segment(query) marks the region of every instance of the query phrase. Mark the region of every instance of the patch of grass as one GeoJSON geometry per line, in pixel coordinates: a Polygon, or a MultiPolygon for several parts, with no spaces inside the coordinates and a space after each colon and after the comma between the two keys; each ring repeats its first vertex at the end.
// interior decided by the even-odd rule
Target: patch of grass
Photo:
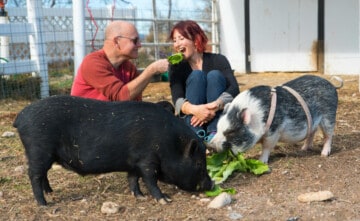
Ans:
{"type": "Polygon", "coordinates": [[[69,95],[71,90],[71,88],[73,81],[72,79],[64,79],[66,80],[57,81],[50,84],[50,95],[69,95]]]}
{"type": "MultiPolygon", "coordinates": [[[[78,175],[77,180],[79,183],[86,183],[94,179],[95,175],[87,175],[83,176],[76,174],[78,175]]],[[[76,172],[71,172],[74,173],[76,172]]]]}
{"type": "Polygon", "coordinates": [[[22,75],[0,76],[0,99],[8,98],[19,99],[26,99],[31,100],[36,99],[40,97],[40,88],[41,78],[39,77],[34,77],[30,75],[32,74],[20,74],[22,75]]]}
{"type": "Polygon", "coordinates": [[[53,78],[62,78],[64,76],[72,76],[73,74],[72,70],[69,69],[69,67],[65,67],[61,68],[57,67],[53,69],[49,69],[48,74],[48,75],[50,79],[53,78]]]}
{"type": "Polygon", "coordinates": [[[49,94],[52,95],[69,95],[73,81],[73,66],[65,63],[65,64],[60,65],[56,65],[56,67],[50,68],[49,66],[49,94]]]}
{"type": "MultiPolygon", "coordinates": [[[[40,91],[41,77],[33,77],[31,73],[26,74],[6,75],[0,75],[0,99],[12,98],[18,100],[33,100],[40,99],[40,91]]],[[[49,91],[50,95],[65,94],[70,94],[73,78],[73,66],[72,62],[65,62],[59,63],[49,64],[48,72],[49,86],[49,91]]]]}
{"type": "Polygon", "coordinates": [[[0,185],[2,185],[6,183],[11,182],[11,179],[7,177],[0,177],[0,185]]]}
{"type": "Polygon", "coordinates": [[[19,183],[14,185],[13,184],[13,189],[15,189],[17,191],[31,191],[31,185],[30,185],[27,183],[19,183]]]}

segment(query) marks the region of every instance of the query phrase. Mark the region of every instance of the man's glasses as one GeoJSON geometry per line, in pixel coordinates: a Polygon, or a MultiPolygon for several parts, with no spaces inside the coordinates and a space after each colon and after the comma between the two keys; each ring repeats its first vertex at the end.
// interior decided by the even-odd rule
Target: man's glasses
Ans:
{"type": "Polygon", "coordinates": [[[114,38],[124,38],[128,39],[132,41],[134,45],[138,45],[136,44],[140,43],[140,41],[139,37],[132,38],[124,36],[119,35],[114,38]]]}

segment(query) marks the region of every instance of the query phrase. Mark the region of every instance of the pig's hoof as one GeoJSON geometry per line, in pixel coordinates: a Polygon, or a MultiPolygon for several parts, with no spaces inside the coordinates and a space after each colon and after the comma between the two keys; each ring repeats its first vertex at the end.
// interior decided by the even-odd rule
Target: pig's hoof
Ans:
{"type": "Polygon", "coordinates": [[[302,151],[306,151],[314,149],[313,148],[313,146],[312,145],[304,144],[301,148],[302,151]]]}
{"type": "Polygon", "coordinates": [[[132,192],[132,195],[134,195],[136,199],[141,200],[145,200],[148,198],[145,196],[140,192],[134,193],[136,192],[132,192]]]}
{"type": "Polygon", "coordinates": [[[167,204],[168,203],[164,198],[160,198],[162,199],[158,200],[159,203],[163,205],[167,204]]]}
{"type": "Polygon", "coordinates": [[[135,196],[137,200],[145,200],[148,198],[146,196],[142,195],[138,195],[136,196],[135,196]]]}
{"type": "Polygon", "coordinates": [[[331,153],[321,153],[321,157],[328,157],[330,154],[331,153]]]}
{"type": "Polygon", "coordinates": [[[167,204],[168,203],[172,202],[171,198],[167,197],[169,196],[165,196],[157,201],[159,202],[159,203],[163,205],[167,204]]]}
{"type": "Polygon", "coordinates": [[[266,174],[270,174],[272,172],[272,168],[269,167],[267,171],[263,173],[266,174]]]}
{"type": "Polygon", "coordinates": [[[331,151],[331,146],[330,148],[328,147],[324,147],[321,153],[321,156],[326,157],[328,157],[329,156],[331,151]]]}

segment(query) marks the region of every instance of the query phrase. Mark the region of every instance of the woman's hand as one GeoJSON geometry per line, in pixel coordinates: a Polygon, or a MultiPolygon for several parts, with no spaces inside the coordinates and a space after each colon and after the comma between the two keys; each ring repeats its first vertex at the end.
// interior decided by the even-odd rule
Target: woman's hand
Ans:
{"type": "Polygon", "coordinates": [[[193,105],[193,116],[191,119],[191,125],[195,127],[197,126],[201,126],[209,122],[215,117],[218,107],[216,103],[213,102],[211,103],[199,105],[193,105]]]}
{"type": "Polygon", "coordinates": [[[220,101],[213,101],[213,102],[205,104],[197,105],[192,104],[186,101],[182,107],[182,112],[187,115],[194,115],[191,119],[190,124],[195,127],[197,126],[201,126],[211,121],[215,116],[217,111],[221,110],[222,104],[220,101]]]}

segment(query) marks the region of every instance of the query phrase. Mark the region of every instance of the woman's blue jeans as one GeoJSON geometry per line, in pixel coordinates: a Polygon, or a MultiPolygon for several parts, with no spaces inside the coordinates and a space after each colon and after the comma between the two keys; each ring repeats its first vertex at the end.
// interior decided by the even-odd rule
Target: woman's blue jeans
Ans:
{"type": "MultiPolygon", "coordinates": [[[[226,80],[224,76],[221,72],[217,70],[213,70],[207,73],[207,74],[202,71],[198,70],[194,70],[187,79],[186,84],[186,93],[185,95],[187,100],[192,104],[204,104],[209,103],[214,101],[225,91],[226,87],[226,80]]],[[[202,130],[206,131],[207,134],[214,131],[216,132],[217,123],[219,119],[221,113],[218,111],[213,119],[209,122],[201,127],[195,127],[191,126],[190,122],[192,117],[192,115],[185,116],[185,122],[197,133],[202,130]]]]}

